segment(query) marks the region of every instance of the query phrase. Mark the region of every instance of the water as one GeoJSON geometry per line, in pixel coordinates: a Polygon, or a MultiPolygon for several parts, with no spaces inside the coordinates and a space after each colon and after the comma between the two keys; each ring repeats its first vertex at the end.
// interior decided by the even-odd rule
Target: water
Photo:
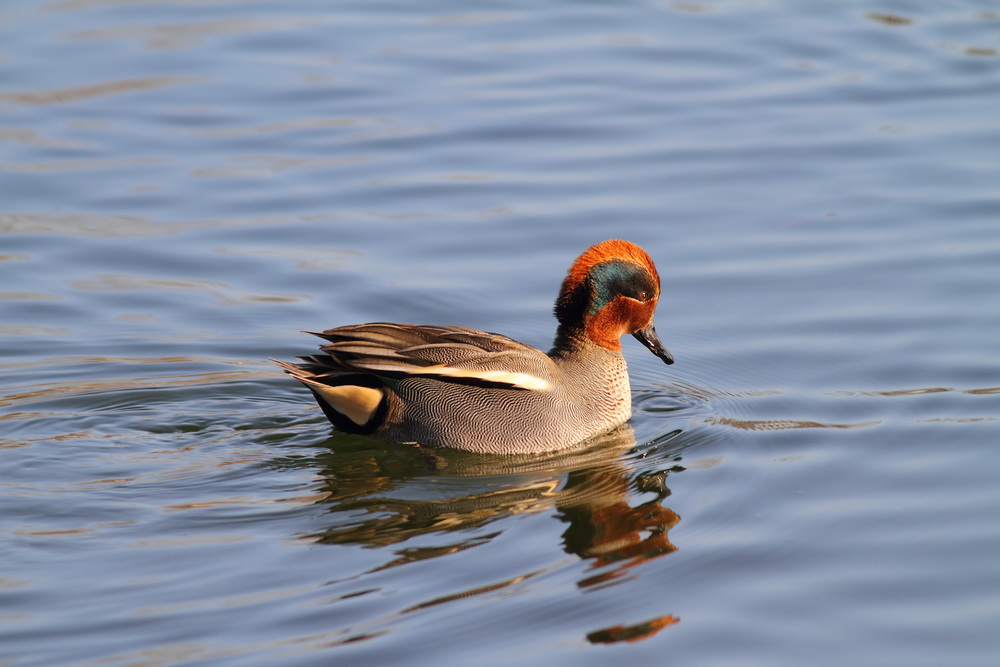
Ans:
{"type": "Polygon", "coordinates": [[[1000,14],[978,3],[753,2],[493,3],[148,2],[25,0],[0,9],[0,450],[0,663],[5,664],[573,664],[993,665],[1000,656],[1000,490],[1000,302],[1000,14]],[[569,262],[586,246],[610,236],[635,240],[656,259],[665,284],[657,327],[678,362],[669,368],[627,339],[636,414],[629,427],[586,450],[532,460],[439,454],[332,433],[306,391],[267,360],[307,353],[316,343],[298,331],[375,320],[456,324],[498,331],[546,349],[554,331],[550,305],[569,262]]]}

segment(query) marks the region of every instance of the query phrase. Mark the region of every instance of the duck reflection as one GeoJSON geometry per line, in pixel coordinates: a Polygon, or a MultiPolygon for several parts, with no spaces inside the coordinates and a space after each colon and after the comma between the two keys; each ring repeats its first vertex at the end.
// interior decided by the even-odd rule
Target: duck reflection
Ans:
{"type": "Polygon", "coordinates": [[[321,464],[322,500],[337,517],[336,524],[308,537],[323,544],[355,544],[378,547],[404,543],[420,535],[463,531],[462,541],[450,545],[396,549],[396,558],[379,569],[460,551],[492,540],[500,531],[468,539],[468,529],[481,528],[505,517],[554,510],[557,517],[568,524],[562,536],[564,550],[591,562],[591,569],[602,571],[577,583],[583,588],[617,578],[637,564],[676,551],[666,533],[680,520],[678,515],[660,503],[671,494],[665,483],[668,473],[683,470],[671,459],[663,469],[641,472],[626,453],[637,444],[631,427],[626,425],[574,451],[550,456],[494,457],[451,451],[406,448],[356,437],[340,438],[331,451],[313,462],[321,464]],[[633,507],[627,501],[630,491],[653,495],[652,499],[633,507]]]}
{"type": "Polygon", "coordinates": [[[632,508],[625,500],[629,489],[629,480],[625,474],[614,474],[608,470],[586,469],[572,472],[556,504],[561,518],[569,524],[563,535],[565,551],[592,561],[592,570],[615,564],[614,568],[578,582],[579,587],[586,587],[619,577],[639,562],[656,558],[675,551],[676,547],[667,539],[667,533],[681,519],[676,513],[660,504],[670,493],[665,484],[667,470],[636,478],[635,485],[641,491],[652,484],[656,494],[653,499],[632,508]]]}
{"type": "MultiPolygon", "coordinates": [[[[506,530],[505,518],[536,513],[550,514],[566,524],[561,549],[588,562],[587,573],[576,584],[583,590],[623,578],[631,568],[677,550],[667,535],[681,518],[661,503],[671,494],[666,483],[668,475],[683,470],[677,463],[685,436],[676,430],[638,448],[632,428],[628,424],[575,450],[547,456],[495,457],[445,450],[427,450],[337,433],[332,436],[330,450],[317,457],[274,461],[275,465],[318,469],[321,481],[320,493],[311,499],[328,509],[327,527],[304,537],[321,544],[349,544],[375,548],[390,547],[392,558],[367,572],[375,572],[451,554],[491,542],[506,530]],[[424,536],[433,536],[434,545],[427,546],[424,536]],[[649,498],[634,507],[635,498],[649,498]]],[[[652,636],[679,619],[668,615],[629,625],[612,625],[585,634],[591,643],[636,642],[652,636]]],[[[514,586],[547,571],[544,567],[505,580],[442,595],[407,608],[404,613],[514,586]]]]}

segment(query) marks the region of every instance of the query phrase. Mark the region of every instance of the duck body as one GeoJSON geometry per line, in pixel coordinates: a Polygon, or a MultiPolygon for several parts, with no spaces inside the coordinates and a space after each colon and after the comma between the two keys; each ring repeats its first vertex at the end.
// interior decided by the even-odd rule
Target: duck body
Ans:
{"type": "Polygon", "coordinates": [[[659,280],[655,267],[644,250],[626,241],[606,241],[589,248],[574,263],[564,281],[555,309],[559,325],[553,349],[546,353],[502,335],[462,327],[382,323],[344,326],[313,334],[327,340],[318,354],[298,358],[300,363],[277,362],[291,375],[310,389],[329,420],[340,430],[389,440],[493,454],[522,454],[565,449],[616,427],[631,417],[631,394],[625,361],[621,354],[620,335],[631,333],[667,364],[674,362],[653,329],[653,314],[659,294],[659,280]]]}

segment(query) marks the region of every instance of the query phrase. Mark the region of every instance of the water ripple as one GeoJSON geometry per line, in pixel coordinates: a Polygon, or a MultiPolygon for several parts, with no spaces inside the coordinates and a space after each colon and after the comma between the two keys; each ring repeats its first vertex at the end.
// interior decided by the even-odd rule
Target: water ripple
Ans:
{"type": "Polygon", "coordinates": [[[206,77],[186,76],[165,76],[158,76],[124,79],[116,81],[63,88],[16,93],[12,92],[0,92],[0,101],[29,106],[62,104],[135,92],[206,82],[206,77]]]}

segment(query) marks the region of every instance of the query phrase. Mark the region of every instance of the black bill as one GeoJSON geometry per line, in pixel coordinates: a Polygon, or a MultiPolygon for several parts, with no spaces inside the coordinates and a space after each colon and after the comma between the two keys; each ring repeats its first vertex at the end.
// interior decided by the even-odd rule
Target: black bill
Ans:
{"type": "Polygon", "coordinates": [[[649,326],[632,334],[640,342],[655,355],[669,365],[674,363],[674,358],[664,346],[656,332],[652,322],[649,326]]]}

